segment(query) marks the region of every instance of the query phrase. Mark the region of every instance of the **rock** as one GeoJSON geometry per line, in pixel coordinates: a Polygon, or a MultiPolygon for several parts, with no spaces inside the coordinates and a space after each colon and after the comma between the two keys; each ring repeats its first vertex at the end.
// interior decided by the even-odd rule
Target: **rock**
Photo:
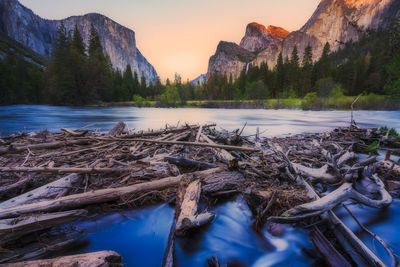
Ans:
{"type": "Polygon", "coordinates": [[[211,75],[216,73],[221,74],[228,74],[228,78],[231,73],[233,78],[237,78],[242,70],[246,69],[251,61],[256,57],[255,54],[249,51],[234,43],[230,42],[221,41],[218,46],[215,54],[210,58],[207,76],[208,78],[211,75]]]}
{"type": "Polygon", "coordinates": [[[10,37],[15,40],[30,48],[37,53],[44,56],[50,56],[52,47],[56,32],[62,21],[66,28],[67,32],[72,32],[76,24],[86,44],[88,43],[91,24],[95,27],[99,34],[101,42],[105,51],[108,55],[114,67],[123,71],[129,63],[133,71],[136,71],[140,77],[143,73],[147,80],[152,82],[156,81],[157,73],[154,68],[139,51],[136,45],[135,32],[100,14],[93,13],[80,16],[74,16],[61,20],[47,20],[40,17],[24,6],[16,0],[2,0],[0,3],[0,32],[4,32],[10,37]]]}
{"type": "Polygon", "coordinates": [[[257,53],[268,48],[268,47],[272,45],[276,47],[280,45],[282,41],[289,33],[289,32],[280,27],[272,26],[268,26],[268,29],[263,25],[254,22],[247,25],[245,35],[241,41],[240,46],[251,52],[255,52],[257,53]]]}

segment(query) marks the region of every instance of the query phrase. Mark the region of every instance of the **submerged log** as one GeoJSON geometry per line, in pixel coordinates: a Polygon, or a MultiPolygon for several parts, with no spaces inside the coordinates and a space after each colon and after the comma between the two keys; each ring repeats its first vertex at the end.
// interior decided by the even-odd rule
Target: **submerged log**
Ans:
{"type": "Polygon", "coordinates": [[[162,265],[162,267],[172,267],[176,266],[175,263],[175,221],[173,221],[171,226],[169,235],[166,249],[164,255],[162,265]]]}
{"type": "Polygon", "coordinates": [[[2,267],[42,267],[46,266],[57,267],[64,267],[68,266],[79,267],[122,267],[122,257],[118,253],[111,251],[99,251],[101,252],[96,252],[76,255],[60,257],[52,259],[46,259],[14,263],[4,264],[0,265],[2,267]]]}
{"type": "Polygon", "coordinates": [[[35,201],[42,200],[52,195],[58,194],[67,188],[70,188],[72,185],[80,180],[80,176],[76,174],[72,174],[45,185],[23,194],[15,197],[4,202],[0,203],[0,210],[4,210],[8,208],[14,207],[30,203],[35,201]]]}
{"type": "Polygon", "coordinates": [[[0,218],[6,218],[19,216],[27,213],[51,211],[63,208],[64,209],[71,209],[87,205],[118,200],[123,196],[130,194],[139,193],[151,190],[156,190],[179,185],[179,184],[183,178],[187,177],[191,179],[193,178],[202,179],[213,173],[223,171],[219,168],[209,170],[185,174],[179,176],[166,178],[150,182],[142,183],[124,187],[103,189],[95,191],[71,195],[52,200],[43,201],[4,209],[0,209],[0,218]]]}
{"type": "Polygon", "coordinates": [[[56,226],[65,224],[73,221],[86,215],[88,211],[84,210],[74,210],[72,211],[61,212],[55,213],[34,215],[30,215],[22,217],[7,219],[0,220],[0,244],[4,244],[12,240],[15,240],[24,235],[41,230],[47,229],[56,226]]]}
{"type": "Polygon", "coordinates": [[[184,195],[183,200],[179,209],[180,213],[177,219],[176,225],[176,229],[175,233],[178,235],[184,235],[187,231],[200,226],[204,225],[210,222],[215,218],[215,214],[207,212],[198,213],[198,203],[200,198],[201,192],[201,183],[199,179],[189,184],[184,195]]]}

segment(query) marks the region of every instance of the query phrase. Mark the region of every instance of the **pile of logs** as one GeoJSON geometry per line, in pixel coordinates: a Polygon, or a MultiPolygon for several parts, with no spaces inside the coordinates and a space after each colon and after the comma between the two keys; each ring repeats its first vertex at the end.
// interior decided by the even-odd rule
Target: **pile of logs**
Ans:
{"type": "MultiPolygon", "coordinates": [[[[215,130],[214,125],[186,125],[145,132],[132,132],[121,121],[108,133],[92,132],[83,128],[74,130],[62,128],[60,133],[39,132],[26,134],[22,133],[0,138],[0,263],[11,263],[20,262],[18,266],[62,265],[66,259],[76,262],[75,266],[90,266],[91,256],[83,255],[26,263],[21,261],[45,257],[49,251],[62,250],[83,237],[85,233],[62,226],[95,213],[139,207],[158,201],[171,203],[171,199],[175,199],[175,218],[164,257],[163,266],[174,266],[174,239],[189,234],[197,228],[212,222],[216,215],[207,209],[200,209],[199,202],[216,203],[210,200],[243,194],[254,215],[256,228],[261,229],[265,223],[292,223],[314,227],[311,237],[324,258],[333,265],[340,262],[345,266],[348,258],[357,263],[358,259],[350,255],[343,257],[348,248],[362,250],[362,259],[368,263],[381,261],[331,212],[334,208],[349,200],[376,208],[388,207],[399,188],[400,166],[389,157],[379,163],[374,155],[360,158],[356,148],[367,146],[374,142],[385,140],[386,148],[390,149],[390,144],[378,129],[360,129],[353,125],[350,129],[339,129],[325,133],[293,136],[282,138],[265,138],[259,136],[259,131],[253,136],[242,136],[244,127],[233,132],[215,130]],[[342,244],[333,246],[324,236],[324,231],[329,231],[344,237],[342,244]],[[329,227],[322,232],[318,227],[323,222],[334,227],[329,227]],[[387,192],[388,183],[393,191],[387,192]]],[[[119,266],[118,255],[102,251],[100,257],[92,256],[108,266],[119,266]]],[[[212,257],[209,263],[216,267],[219,263],[217,258],[212,257]]]]}

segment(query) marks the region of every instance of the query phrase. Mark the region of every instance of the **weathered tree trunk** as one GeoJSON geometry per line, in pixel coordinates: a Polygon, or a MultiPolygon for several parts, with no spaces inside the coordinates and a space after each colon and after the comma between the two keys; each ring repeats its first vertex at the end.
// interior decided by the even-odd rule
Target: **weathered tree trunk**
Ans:
{"type": "Polygon", "coordinates": [[[61,192],[67,188],[70,188],[72,185],[80,180],[80,176],[76,174],[72,174],[67,176],[45,185],[23,194],[15,197],[4,202],[0,203],[0,211],[13,207],[20,206],[26,204],[31,203],[35,201],[42,200],[50,196],[61,192]]]}
{"type": "Polygon", "coordinates": [[[52,259],[48,259],[29,261],[21,262],[17,263],[1,264],[0,267],[42,267],[46,266],[57,267],[68,267],[66,266],[75,267],[122,267],[122,257],[118,253],[111,251],[99,251],[101,252],[96,252],[84,254],[61,257],[52,259]]]}
{"type": "Polygon", "coordinates": [[[77,173],[81,174],[84,173],[102,173],[125,172],[131,172],[138,171],[144,167],[140,166],[139,167],[125,168],[94,168],[96,167],[89,168],[85,168],[63,167],[51,167],[53,168],[47,167],[0,167],[0,172],[17,172],[38,173],[38,172],[45,173],[52,173],[56,174],[69,173],[77,173]]]}
{"type": "Polygon", "coordinates": [[[213,148],[219,148],[221,149],[216,150],[218,158],[223,162],[225,162],[231,168],[237,168],[238,166],[238,159],[233,156],[227,151],[223,148],[224,147],[219,146],[204,134],[201,134],[201,137],[204,141],[213,146],[213,148]]]}
{"type": "Polygon", "coordinates": [[[207,212],[204,212],[198,215],[198,202],[200,198],[201,192],[201,183],[199,179],[189,184],[189,185],[186,189],[182,203],[180,207],[180,213],[177,219],[176,228],[176,235],[184,235],[187,231],[192,229],[198,227],[208,223],[214,219],[215,214],[207,212]]]}
{"type": "Polygon", "coordinates": [[[42,201],[35,203],[18,206],[4,209],[0,209],[0,218],[6,218],[19,216],[27,213],[51,211],[63,208],[64,209],[71,209],[87,205],[118,200],[119,198],[128,194],[139,193],[151,190],[156,190],[179,185],[180,181],[185,177],[202,179],[213,173],[223,170],[219,168],[204,171],[185,174],[179,176],[166,178],[150,182],[142,183],[124,187],[103,189],[95,191],[71,195],[52,200],[42,201]]]}

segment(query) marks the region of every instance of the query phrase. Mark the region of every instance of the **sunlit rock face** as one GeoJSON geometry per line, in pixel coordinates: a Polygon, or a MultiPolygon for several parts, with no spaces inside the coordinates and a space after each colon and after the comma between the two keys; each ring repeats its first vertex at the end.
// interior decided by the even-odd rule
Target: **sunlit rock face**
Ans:
{"type": "Polygon", "coordinates": [[[290,33],[283,29],[278,27],[270,26],[267,28],[257,23],[251,23],[247,26],[245,35],[241,41],[240,46],[250,52],[255,53],[255,58],[250,61],[239,60],[235,57],[226,56],[226,54],[219,54],[218,48],[215,55],[210,59],[208,71],[218,70],[219,73],[233,74],[236,78],[242,69],[244,69],[250,64],[260,65],[263,61],[267,63],[269,68],[273,68],[276,64],[279,53],[282,52],[284,58],[290,57],[294,46],[297,45],[299,56],[302,57],[306,47],[310,44],[313,49],[313,59],[316,60],[321,56],[324,45],[328,42],[332,51],[336,51],[342,45],[350,40],[357,41],[362,31],[369,29],[388,28],[393,17],[400,17],[400,0],[322,0],[313,15],[301,29],[290,33]]]}
{"type": "Polygon", "coordinates": [[[47,56],[51,55],[52,44],[59,26],[63,22],[68,32],[72,34],[76,24],[82,35],[85,42],[88,43],[90,32],[90,28],[92,24],[98,32],[105,52],[107,53],[114,67],[123,71],[129,63],[133,71],[137,72],[140,77],[142,72],[148,81],[155,81],[157,74],[154,68],[139,51],[136,46],[135,32],[125,27],[102,15],[93,13],[82,16],[75,16],[67,18],[63,20],[49,20],[43,19],[35,14],[29,9],[20,4],[17,0],[0,0],[0,30],[17,41],[27,46],[36,52],[42,55],[47,56]]]}
{"type": "Polygon", "coordinates": [[[313,56],[315,61],[321,56],[324,45],[328,42],[331,46],[331,50],[336,51],[342,44],[351,40],[358,41],[361,32],[369,28],[372,29],[384,28],[388,27],[392,18],[400,15],[400,1],[396,0],[322,0],[315,12],[305,25],[299,30],[291,33],[283,42],[283,53],[284,57],[290,55],[294,46],[297,45],[300,55],[302,55],[306,46],[309,44],[313,47],[313,56]]]}
{"type": "Polygon", "coordinates": [[[252,52],[259,52],[266,49],[272,45],[279,45],[282,41],[289,33],[289,32],[280,27],[272,26],[268,26],[268,29],[263,25],[254,22],[247,25],[245,35],[241,41],[240,46],[252,52]]]}

